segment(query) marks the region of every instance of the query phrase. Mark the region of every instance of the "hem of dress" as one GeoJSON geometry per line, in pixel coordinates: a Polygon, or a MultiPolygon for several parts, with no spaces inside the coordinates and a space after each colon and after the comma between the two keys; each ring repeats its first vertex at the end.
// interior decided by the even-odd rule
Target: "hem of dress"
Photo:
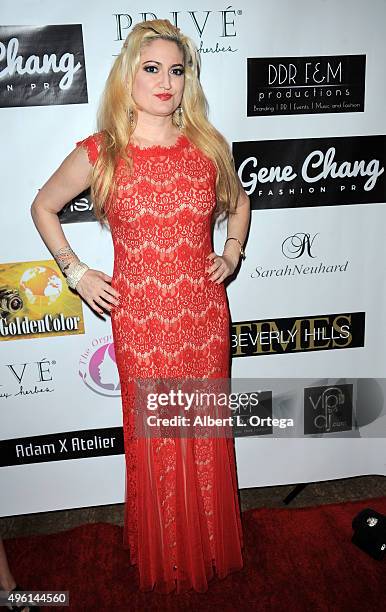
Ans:
{"type": "MultiPolygon", "coordinates": [[[[195,588],[194,585],[184,584],[176,575],[174,578],[167,582],[167,586],[161,586],[154,583],[153,585],[143,586],[139,585],[138,590],[144,593],[150,593],[152,592],[156,594],[167,595],[177,595],[189,592],[205,593],[216,579],[221,580],[225,580],[230,575],[242,570],[244,567],[244,560],[241,565],[230,568],[223,576],[220,576],[217,571],[215,562],[212,558],[211,572],[207,578],[205,587],[201,589],[195,588]]],[[[130,559],[130,565],[136,567],[138,576],[138,564],[130,559]]]]}
{"type": "MultiPolygon", "coordinates": [[[[241,564],[229,568],[224,575],[219,575],[218,571],[217,571],[215,559],[212,558],[211,569],[210,573],[206,578],[206,586],[202,589],[198,589],[189,583],[188,585],[179,579],[177,575],[166,584],[170,586],[161,586],[154,582],[153,585],[144,586],[139,584],[138,591],[145,593],[149,593],[152,592],[156,594],[169,595],[177,595],[191,591],[202,593],[208,592],[209,588],[216,578],[219,580],[223,580],[232,574],[242,570],[245,566],[243,555],[245,552],[245,542],[243,537],[240,544],[241,564]]],[[[131,567],[135,567],[137,574],[137,579],[140,580],[138,562],[137,560],[133,560],[130,543],[127,540],[122,542],[122,548],[129,552],[129,560],[131,567]]]]}

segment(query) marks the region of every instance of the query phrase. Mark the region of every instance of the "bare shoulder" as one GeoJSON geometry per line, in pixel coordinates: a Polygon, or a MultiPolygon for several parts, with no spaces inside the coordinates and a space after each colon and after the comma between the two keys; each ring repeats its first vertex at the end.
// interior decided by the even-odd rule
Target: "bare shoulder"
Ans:
{"type": "Polygon", "coordinates": [[[75,146],[63,160],[46,182],[39,190],[32,204],[34,208],[43,208],[52,212],[59,212],[65,204],[88,188],[91,184],[91,175],[92,165],[88,151],[83,146],[75,146]]]}
{"type": "Polygon", "coordinates": [[[97,132],[90,135],[83,139],[76,142],[76,147],[85,152],[88,159],[90,165],[95,165],[100,153],[103,143],[104,136],[103,132],[97,132]]]}

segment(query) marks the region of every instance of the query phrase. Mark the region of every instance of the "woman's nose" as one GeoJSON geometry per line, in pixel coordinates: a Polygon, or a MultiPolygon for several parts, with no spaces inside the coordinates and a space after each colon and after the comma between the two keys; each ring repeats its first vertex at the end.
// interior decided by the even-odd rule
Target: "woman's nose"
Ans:
{"type": "Polygon", "coordinates": [[[162,77],[161,86],[166,89],[169,89],[171,85],[170,84],[170,74],[167,72],[162,75],[162,77]]]}

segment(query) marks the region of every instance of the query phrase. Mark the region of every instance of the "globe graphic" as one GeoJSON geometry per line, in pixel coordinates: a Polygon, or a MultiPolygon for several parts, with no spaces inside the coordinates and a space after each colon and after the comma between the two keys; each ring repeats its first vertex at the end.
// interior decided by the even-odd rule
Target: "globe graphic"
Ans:
{"type": "Polygon", "coordinates": [[[30,305],[39,308],[44,308],[53,304],[61,294],[62,290],[62,281],[55,270],[49,267],[41,266],[35,266],[26,270],[23,274],[20,280],[20,287],[23,291],[30,305]]]}

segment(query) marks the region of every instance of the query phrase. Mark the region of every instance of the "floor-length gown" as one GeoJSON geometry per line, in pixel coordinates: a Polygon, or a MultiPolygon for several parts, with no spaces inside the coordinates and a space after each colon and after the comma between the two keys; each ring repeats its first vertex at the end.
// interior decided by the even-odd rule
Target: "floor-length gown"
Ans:
{"type": "MultiPolygon", "coordinates": [[[[138,565],[140,590],[167,593],[176,589],[178,593],[192,588],[200,592],[208,590],[208,581],[216,574],[220,578],[242,568],[243,537],[238,498],[234,443],[233,437],[139,438],[134,431],[134,382],[136,378],[229,378],[230,316],[224,284],[211,281],[206,271],[212,263],[206,257],[212,252],[211,215],[216,203],[215,183],[216,167],[181,131],[175,144],[168,146],[157,145],[145,148],[130,144],[134,159],[134,173],[129,175],[121,159],[114,175],[118,188],[108,218],[114,249],[113,287],[121,293],[121,305],[112,308],[111,319],[116,358],[121,383],[126,472],[124,546],[130,549],[130,563],[138,565]]],[[[101,133],[96,133],[76,144],[86,147],[90,162],[94,164],[98,155],[101,133]]]]}

